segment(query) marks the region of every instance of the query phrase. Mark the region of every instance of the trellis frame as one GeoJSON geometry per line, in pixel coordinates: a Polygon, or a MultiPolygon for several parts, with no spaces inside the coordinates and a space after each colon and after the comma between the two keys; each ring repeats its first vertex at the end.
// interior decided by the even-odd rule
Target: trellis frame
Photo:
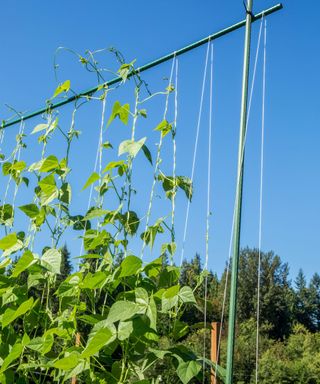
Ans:
{"type": "MultiPolygon", "coordinates": [[[[246,133],[247,123],[248,88],[249,78],[250,57],[251,35],[251,27],[252,23],[262,18],[281,10],[284,6],[280,3],[272,7],[254,15],[252,12],[253,6],[253,0],[247,0],[245,6],[246,18],[239,22],[212,34],[206,37],[148,63],[132,71],[127,75],[130,77],[137,73],[139,74],[147,70],[214,40],[219,38],[243,27],[246,27],[244,47],[244,55],[242,85],[241,107],[239,141],[237,181],[234,223],[232,262],[229,317],[228,328],[227,362],[226,373],[226,377],[221,378],[227,384],[232,384],[233,378],[234,347],[235,341],[235,333],[238,281],[238,269],[240,245],[242,199],[245,147],[244,142],[246,133]]],[[[19,117],[6,120],[3,120],[0,126],[0,131],[6,128],[40,115],[41,115],[49,110],[53,110],[77,100],[82,97],[91,96],[101,88],[100,85],[63,99],[55,103],[51,103],[30,113],[24,114],[19,114],[19,117]]],[[[106,87],[122,82],[122,78],[118,76],[102,84],[106,87]]]]}

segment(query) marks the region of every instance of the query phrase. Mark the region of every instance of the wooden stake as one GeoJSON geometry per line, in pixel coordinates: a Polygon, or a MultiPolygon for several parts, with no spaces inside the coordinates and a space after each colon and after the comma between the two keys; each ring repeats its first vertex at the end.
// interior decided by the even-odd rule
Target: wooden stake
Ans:
{"type": "MultiPolygon", "coordinates": [[[[80,334],[81,333],[77,332],[75,338],[75,345],[76,347],[80,346],[80,334]]],[[[77,384],[77,377],[75,376],[73,377],[72,378],[71,384],[77,384]]]]}
{"type": "MultiPolygon", "coordinates": [[[[211,360],[213,364],[219,363],[220,361],[218,354],[219,343],[220,327],[220,323],[216,322],[212,322],[211,325],[211,360]]],[[[211,384],[219,384],[219,380],[216,376],[214,371],[212,369],[211,376],[211,384]]]]}

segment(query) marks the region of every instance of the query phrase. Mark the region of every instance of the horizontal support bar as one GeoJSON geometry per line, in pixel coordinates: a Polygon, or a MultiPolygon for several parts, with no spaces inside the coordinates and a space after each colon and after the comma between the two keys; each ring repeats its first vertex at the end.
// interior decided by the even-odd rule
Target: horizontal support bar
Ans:
{"type": "MultiPolygon", "coordinates": [[[[246,25],[246,20],[243,20],[231,26],[221,30],[198,41],[160,58],[135,69],[135,72],[141,73],[149,69],[167,61],[177,56],[181,55],[202,45],[208,42],[219,38],[246,25]]],[[[83,96],[89,96],[95,93],[102,85],[98,85],[85,91],[50,105],[50,110],[52,110],[74,101],[83,96]]],[[[11,121],[7,120],[3,122],[0,128],[1,129],[14,125],[24,120],[24,121],[44,113],[48,110],[48,106],[42,108],[25,115],[23,115],[11,121]]],[[[253,16],[252,22],[256,21],[262,18],[282,9],[283,7],[281,3],[272,7],[253,16]]],[[[105,86],[110,86],[122,81],[122,77],[116,77],[105,83],[105,86]]],[[[132,76],[133,73],[129,73],[128,77],[132,76]]]]}

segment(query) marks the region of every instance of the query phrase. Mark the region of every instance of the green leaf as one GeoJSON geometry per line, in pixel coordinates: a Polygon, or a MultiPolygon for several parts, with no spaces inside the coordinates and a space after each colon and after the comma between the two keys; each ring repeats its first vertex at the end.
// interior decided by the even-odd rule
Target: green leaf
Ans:
{"type": "Polygon", "coordinates": [[[90,229],[91,227],[90,221],[84,220],[84,217],[81,215],[78,215],[74,216],[69,216],[69,221],[70,219],[69,225],[72,225],[74,230],[79,230],[90,229]]]}
{"type": "Polygon", "coordinates": [[[179,176],[177,178],[178,180],[177,184],[185,193],[188,199],[191,201],[193,193],[193,185],[191,179],[187,177],[183,176],[179,176]]]}
{"type": "Polygon", "coordinates": [[[176,285],[171,287],[166,290],[165,291],[162,296],[162,309],[163,311],[167,311],[177,305],[178,301],[179,285],[176,285]]]}
{"type": "Polygon", "coordinates": [[[118,339],[122,341],[130,337],[131,334],[133,330],[133,325],[132,321],[126,321],[124,322],[120,321],[118,327],[118,339]]]}
{"type": "Polygon", "coordinates": [[[159,123],[157,127],[154,129],[157,131],[161,131],[162,138],[163,137],[164,137],[172,130],[172,126],[167,120],[163,120],[163,121],[159,123]]]}
{"type": "Polygon", "coordinates": [[[34,218],[39,215],[40,212],[38,206],[36,204],[32,203],[33,204],[29,204],[22,206],[21,206],[18,208],[28,216],[28,217],[33,218],[34,218]]]}
{"type": "Polygon", "coordinates": [[[115,168],[119,169],[118,170],[119,175],[122,176],[125,172],[127,169],[127,165],[124,160],[119,160],[121,161],[113,161],[107,164],[108,165],[104,168],[103,173],[107,172],[115,168]]]}
{"type": "Polygon", "coordinates": [[[123,82],[125,82],[130,72],[134,70],[134,68],[133,66],[136,60],[135,58],[131,63],[124,63],[122,64],[117,72],[118,72],[120,77],[122,78],[123,82]]]}
{"type": "Polygon", "coordinates": [[[12,164],[11,169],[11,171],[15,171],[19,172],[23,171],[26,167],[26,163],[23,161],[16,161],[12,164]]]}
{"type": "Polygon", "coordinates": [[[89,186],[98,180],[99,180],[100,176],[97,174],[99,173],[93,172],[89,177],[84,186],[82,189],[83,190],[84,190],[89,186]]]}
{"type": "Polygon", "coordinates": [[[38,124],[33,130],[31,133],[32,134],[45,130],[50,126],[47,124],[38,124]]]}
{"type": "Polygon", "coordinates": [[[120,156],[125,153],[128,153],[130,156],[134,158],[138,153],[143,146],[146,140],[146,136],[138,141],[130,140],[126,140],[120,143],[119,148],[118,155],[120,156]]]}
{"type": "Polygon", "coordinates": [[[153,162],[151,153],[147,146],[144,144],[142,145],[142,149],[143,151],[145,156],[150,163],[152,166],[153,164],[153,162]]]}
{"type": "Polygon", "coordinates": [[[49,172],[56,169],[57,168],[59,168],[59,162],[56,156],[52,155],[51,155],[44,159],[41,166],[39,170],[41,172],[49,172]]]}
{"type": "Polygon", "coordinates": [[[162,256],[167,250],[169,252],[172,257],[175,253],[176,249],[176,244],[173,242],[170,243],[163,243],[161,248],[161,252],[162,256]]]}
{"type": "Polygon", "coordinates": [[[195,297],[194,296],[193,291],[190,286],[185,286],[181,288],[179,294],[179,298],[183,301],[181,302],[188,303],[196,303],[195,297]]]}
{"type": "Polygon", "coordinates": [[[153,226],[149,226],[147,230],[141,234],[141,239],[148,245],[152,248],[154,244],[156,236],[159,233],[163,233],[164,231],[163,227],[161,225],[163,219],[161,218],[157,220],[157,221],[153,226]]]}
{"type": "Polygon", "coordinates": [[[198,362],[194,361],[188,361],[186,362],[181,362],[178,366],[177,370],[176,371],[180,379],[183,383],[183,384],[187,384],[190,380],[197,376],[201,369],[201,365],[198,362]]]}
{"type": "Polygon", "coordinates": [[[70,88],[71,85],[70,80],[67,80],[63,83],[59,84],[59,85],[56,89],[53,96],[51,97],[53,98],[57,97],[60,94],[64,92],[68,92],[70,88]]]}
{"type": "Polygon", "coordinates": [[[122,262],[120,266],[120,276],[118,277],[123,277],[130,276],[135,274],[141,269],[142,265],[142,260],[139,258],[135,256],[131,255],[128,255],[122,262]]]}
{"type": "Polygon", "coordinates": [[[31,251],[27,250],[18,260],[18,261],[15,266],[12,273],[12,277],[14,277],[14,278],[18,276],[24,271],[34,264],[36,260],[33,255],[31,251]]]}
{"type": "Polygon", "coordinates": [[[101,288],[107,277],[104,271],[98,271],[93,274],[90,272],[86,275],[81,285],[81,288],[86,289],[94,289],[101,288]]]}
{"type": "Polygon", "coordinates": [[[54,248],[49,248],[42,256],[41,261],[41,265],[45,267],[46,269],[55,274],[60,274],[61,262],[61,251],[58,250],[54,248]]]}
{"type": "Polygon", "coordinates": [[[128,301],[122,301],[120,300],[116,302],[111,306],[107,319],[107,321],[111,323],[114,323],[118,321],[124,321],[129,319],[139,312],[140,308],[139,307],[136,303],[128,301]]]}
{"type": "Polygon", "coordinates": [[[89,210],[84,218],[84,220],[89,220],[100,217],[106,215],[109,211],[99,208],[94,207],[90,209],[89,210]]]}
{"type": "Polygon", "coordinates": [[[102,320],[95,324],[90,333],[88,339],[86,347],[81,356],[83,357],[87,357],[91,356],[99,351],[100,349],[114,341],[116,337],[116,329],[114,325],[109,323],[107,320],[102,320]]]}
{"type": "Polygon", "coordinates": [[[34,300],[31,296],[31,298],[23,302],[16,310],[9,308],[5,311],[2,317],[2,327],[4,328],[11,323],[16,319],[21,316],[25,314],[27,312],[33,307],[34,300]]]}
{"type": "Polygon", "coordinates": [[[6,357],[3,362],[0,371],[0,373],[4,372],[9,366],[13,361],[20,357],[21,354],[23,350],[23,348],[22,344],[18,342],[19,343],[14,344],[10,352],[6,357]]]}
{"type": "Polygon", "coordinates": [[[119,101],[116,101],[113,106],[112,112],[107,124],[107,128],[110,125],[113,120],[117,117],[126,125],[128,124],[129,114],[130,108],[129,104],[127,104],[121,105],[119,101]]]}
{"type": "Polygon", "coordinates": [[[69,183],[63,183],[63,185],[61,186],[59,198],[60,201],[66,204],[70,204],[71,200],[72,193],[71,186],[69,183]]]}
{"type": "Polygon", "coordinates": [[[158,176],[158,180],[162,181],[162,186],[164,190],[166,193],[167,197],[171,199],[173,195],[174,195],[177,188],[178,188],[182,189],[185,193],[188,199],[191,201],[193,192],[193,185],[191,179],[187,177],[181,176],[174,177],[170,176],[167,176],[162,173],[161,172],[158,176]]]}
{"type": "Polygon", "coordinates": [[[41,337],[37,337],[29,341],[27,345],[28,348],[41,353],[42,354],[44,354],[49,353],[53,345],[54,339],[52,334],[48,334],[48,335],[41,337]]]}
{"type": "Polygon", "coordinates": [[[79,353],[75,352],[73,352],[68,355],[68,356],[56,361],[53,363],[53,367],[63,370],[67,371],[73,368],[78,364],[80,357],[79,353]]]}
{"type": "Polygon", "coordinates": [[[132,236],[135,235],[139,227],[140,221],[135,211],[129,211],[120,216],[119,214],[119,219],[121,223],[124,227],[126,232],[130,235],[132,236]]]}
{"type": "Polygon", "coordinates": [[[12,263],[12,260],[8,257],[4,258],[0,263],[0,269],[4,269],[12,263]]]}
{"type": "Polygon", "coordinates": [[[16,233],[12,233],[4,237],[0,240],[0,249],[4,250],[8,250],[9,249],[16,245],[18,241],[16,233]]]}
{"type": "Polygon", "coordinates": [[[146,314],[150,321],[150,328],[154,329],[155,331],[157,328],[157,309],[153,296],[151,296],[149,302],[149,303],[146,314]]]}
{"type": "Polygon", "coordinates": [[[89,251],[90,250],[94,250],[98,248],[99,247],[104,247],[109,243],[111,238],[111,234],[103,230],[100,232],[96,230],[89,230],[85,232],[84,241],[84,246],[85,250],[89,251]]]}
{"type": "Polygon", "coordinates": [[[48,204],[53,200],[58,197],[59,193],[57,192],[59,192],[56,186],[55,179],[53,174],[51,174],[40,180],[39,183],[38,183],[42,193],[41,198],[41,203],[42,205],[46,205],[48,204]]]}
{"type": "Polygon", "coordinates": [[[134,292],[135,292],[136,303],[140,305],[142,307],[146,309],[149,303],[149,298],[148,293],[144,288],[138,287],[137,287],[134,292]]]}
{"type": "Polygon", "coordinates": [[[102,147],[106,149],[111,148],[112,149],[113,148],[112,144],[108,141],[107,141],[103,143],[102,146],[102,147]]]}
{"type": "Polygon", "coordinates": [[[0,224],[9,225],[13,224],[14,212],[12,205],[8,204],[4,204],[3,206],[0,206],[0,224]]]}
{"type": "Polygon", "coordinates": [[[108,328],[103,328],[99,330],[98,330],[93,337],[89,338],[88,342],[84,350],[81,355],[83,357],[89,357],[95,354],[102,348],[112,339],[113,335],[112,331],[108,328]]]}
{"type": "Polygon", "coordinates": [[[145,118],[147,118],[147,110],[145,109],[140,109],[142,110],[138,110],[138,114],[145,118]]]}
{"type": "Polygon", "coordinates": [[[172,332],[173,336],[176,341],[180,339],[186,335],[189,332],[189,328],[188,324],[185,323],[178,320],[177,319],[174,323],[173,331],[172,332]]]}

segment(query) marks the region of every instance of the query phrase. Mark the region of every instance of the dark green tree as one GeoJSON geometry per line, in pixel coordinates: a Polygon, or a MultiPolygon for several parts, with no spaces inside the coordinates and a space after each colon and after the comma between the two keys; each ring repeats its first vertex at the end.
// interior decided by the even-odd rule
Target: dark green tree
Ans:
{"type": "Polygon", "coordinates": [[[310,290],[311,298],[313,305],[312,321],[317,332],[320,332],[320,275],[316,272],[311,279],[309,288],[310,290]]]}
{"type": "Polygon", "coordinates": [[[58,284],[63,281],[71,274],[72,270],[72,266],[70,258],[70,253],[68,249],[66,243],[61,249],[61,264],[60,273],[61,274],[57,275],[57,284],[58,284]]]}
{"type": "Polygon", "coordinates": [[[208,322],[220,320],[220,307],[217,303],[216,299],[219,291],[219,280],[216,274],[214,274],[210,271],[204,272],[201,263],[201,258],[199,254],[197,254],[189,261],[185,260],[182,265],[181,270],[180,284],[190,286],[195,292],[198,304],[197,309],[194,307],[187,307],[182,317],[183,320],[189,324],[199,323],[204,321],[205,295],[205,285],[207,282],[207,304],[206,309],[208,322]],[[206,273],[207,277],[203,274],[206,273]]]}
{"type": "MultiPolygon", "coordinates": [[[[261,252],[261,256],[260,311],[260,318],[261,324],[269,324],[269,336],[276,339],[281,339],[285,337],[290,333],[292,322],[293,293],[288,275],[289,275],[289,269],[287,264],[282,262],[280,257],[271,252],[261,252]]],[[[256,317],[257,299],[258,269],[259,251],[256,249],[245,248],[240,252],[239,271],[238,310],[238,321],[242,322],[256,317]]]]}
{"type": "Polygon", "coordinates": [[[310,331],[314,331],[316,330],[314,322],[314,313],[315,309],[314,304],[314,300],[311,289],[307,287],[306,279],[302,269],[300,269],[297,276],[295,280],[295,294],[294,317],[295,321],[301,324],[305,327],[310,331]]]}

